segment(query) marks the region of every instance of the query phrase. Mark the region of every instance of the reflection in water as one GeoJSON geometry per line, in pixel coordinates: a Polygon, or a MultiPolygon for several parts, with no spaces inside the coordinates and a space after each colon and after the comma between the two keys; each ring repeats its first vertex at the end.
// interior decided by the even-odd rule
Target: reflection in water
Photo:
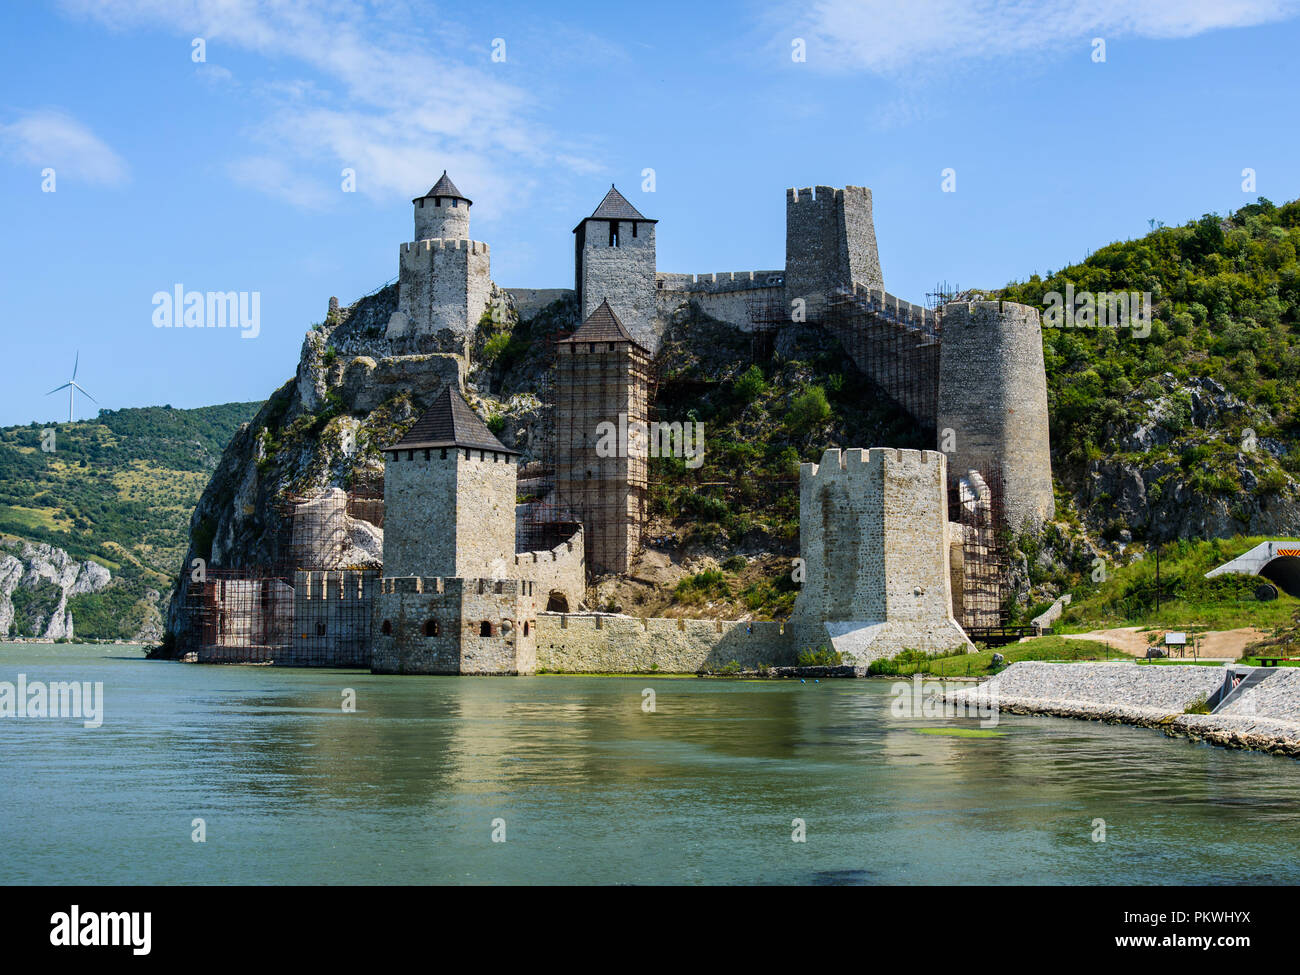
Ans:
{"type": "MultiPolygon", "coordinates": [[[[95,647],[0,646],[0,679],[101,680],[105,682],[105,726],[89,731],[73,721],[16,719],[0,722],[7,795],[0,809],[0,882],[219,883],[256,882],[335,883],[1123,883],[1297,882],[1300,763],[1173,740],[1148,730],[1045,718],[1003,716],[1001,738],[969,739],[919,734],[916,729],[950,724],[942,718],[899,719],[890,714],[889,681],[761,682],[656,678],[449,678],[149,663],[95,647]],[[207,823],[207,843],[190,842],[193,818],[207,823]],[[656,711],[642,711],[643,688],[656,691],[656,711]],[[506,843],[491,842],[497,819],[506,821],[506,843]],[[791,842],[795,819],[805,823],[806,843],[791,842]],[[1106,821],[1106,843],[1091,840],[1097,819],[1106,821]],[[340,708],[348,688],[356,692],[356,713],[340,708]]],[[[977,717],[953,725],[978,728],[977,717]]]]}

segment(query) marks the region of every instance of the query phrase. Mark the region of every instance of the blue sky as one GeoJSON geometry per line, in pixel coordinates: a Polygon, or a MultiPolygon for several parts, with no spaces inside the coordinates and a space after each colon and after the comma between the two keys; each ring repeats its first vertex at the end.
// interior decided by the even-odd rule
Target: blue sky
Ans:
{"type": "MultiPolygon", "coordinates": [[[[413,235],[410,202],[446,168],[473,204],[472,235],[491,244],[493,279],[507,287],[572,287],[572,228],[614,182],[658,227],[659,269],[690,273],[782,267],[785,187],[853,184],[871,186],[887,290],[917,302],[939,281],[985,288],[1061,267],[1112,241],[1146,233],[1149,218],[1173,223],[1267,197],[1279,202],[1300,196],[1295,52],[1300,50],[1300,4],[1291,0],[1000,3],[995,0],[719,4],[261,3],[221,0],[69,0],[5,6],[0,34],[0,246],[4,307],[0,425],[66,419],[66,394],[44,395],[65,381],[80,349],[79,381],[107,408],[163,404],[184,407],[263,398],[293,374],[304,331],[324,317],[331,294],[345,304],[396,276],[398,245],[413,235]],[[175,288],[261,293],[261,334],[244,340],[236,329],[154,329],[152,295],[175,288]],[[941,192],[943,169],[956,170],[956,193],[941,192]],[[343,168],[356,170],[356,193],[342,192],[343,168]],[[655,192],[641,191],[643,169],[655,169],[655,192]],[[55,192],[41,192],[44,169],[55,169],[55,192]],[[1256,191],[1242,192],[1244,168],[1256,171],[1256,191]],[[1094,37],[1105,39],[1105,62],[1093,61],[1094,37]],[[206,62],[194,62],[194,38],[203,38],[206,62]],[[804,40],[806,61],[792,59],[795,38],[804,40]],[[504,61],[492,59],[495,39],[504,40],[504,61]]],[[[95,404],[78,400],[78,416],[94,416],[95,404]]]]}

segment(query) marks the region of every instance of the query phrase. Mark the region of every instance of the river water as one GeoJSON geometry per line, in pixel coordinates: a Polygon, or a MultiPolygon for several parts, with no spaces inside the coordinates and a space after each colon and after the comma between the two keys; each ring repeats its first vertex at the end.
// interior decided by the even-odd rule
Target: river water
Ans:
{"type": "Polygon", "coordinates": [[[1071,720],[1003,715],[994,739],[920,733],[919,729],[978,729],[978,718],[899,718],[892,714],[889,681],[764,682],[636,677],[443,678],[146,662],[136,647],[0,645],[0,681],[103,681],[103,725],[89,729],[73,718],[0,717],[0,883],[178,884],[271,883],[383,884],[598,883],[904,884],[1300,882],[1300,762],[1170,739],[1155,731],[1071,720]],[[342,708],[347,691],[355,692],[355,712],[342,708]],[[644,710],[646,688],[654,690],[654,712],[644,710]],[[801,819],[806,842],[791,840],[801,819]],[[206,841],[193,841],[201,818],[206,841]]]}

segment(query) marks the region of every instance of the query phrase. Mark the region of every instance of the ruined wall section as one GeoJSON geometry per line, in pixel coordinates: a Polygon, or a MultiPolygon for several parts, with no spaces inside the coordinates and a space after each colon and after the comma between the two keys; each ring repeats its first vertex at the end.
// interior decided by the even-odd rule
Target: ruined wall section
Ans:
{"type": "Polygon", "coordinates": [[[570,609],[575,609],[584,602],[586,572],[584,531],[580,528],[567,540],[548,550],[519,553],[515,555],[512,577],[533,583],[539,609],[544,608],[553,594],[561,594],[570,609]]]}

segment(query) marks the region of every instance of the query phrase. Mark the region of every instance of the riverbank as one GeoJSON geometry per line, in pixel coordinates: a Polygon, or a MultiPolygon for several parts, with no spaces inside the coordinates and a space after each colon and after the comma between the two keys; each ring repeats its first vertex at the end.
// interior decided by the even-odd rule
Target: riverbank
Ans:
{"type": "Polygon", "coordinates": [[[993,695],[998,709],[1011,713],[1038,714],[1157,728],[1172,736],[1199,740],[1227,747],[1249,749],[1300,758],[1300,672],[1281,668],[1272,670],[1250,693],[1230,701],[1216,714],[1186,714],[1221,688],[1227,671],[1222,667],[1188,665],[1173,667],[1143,667],[1130,663],[1062,663],[1020,662],[976,688],[954,691],[946,696],[953,701],[976,695],[993,695]]]}

